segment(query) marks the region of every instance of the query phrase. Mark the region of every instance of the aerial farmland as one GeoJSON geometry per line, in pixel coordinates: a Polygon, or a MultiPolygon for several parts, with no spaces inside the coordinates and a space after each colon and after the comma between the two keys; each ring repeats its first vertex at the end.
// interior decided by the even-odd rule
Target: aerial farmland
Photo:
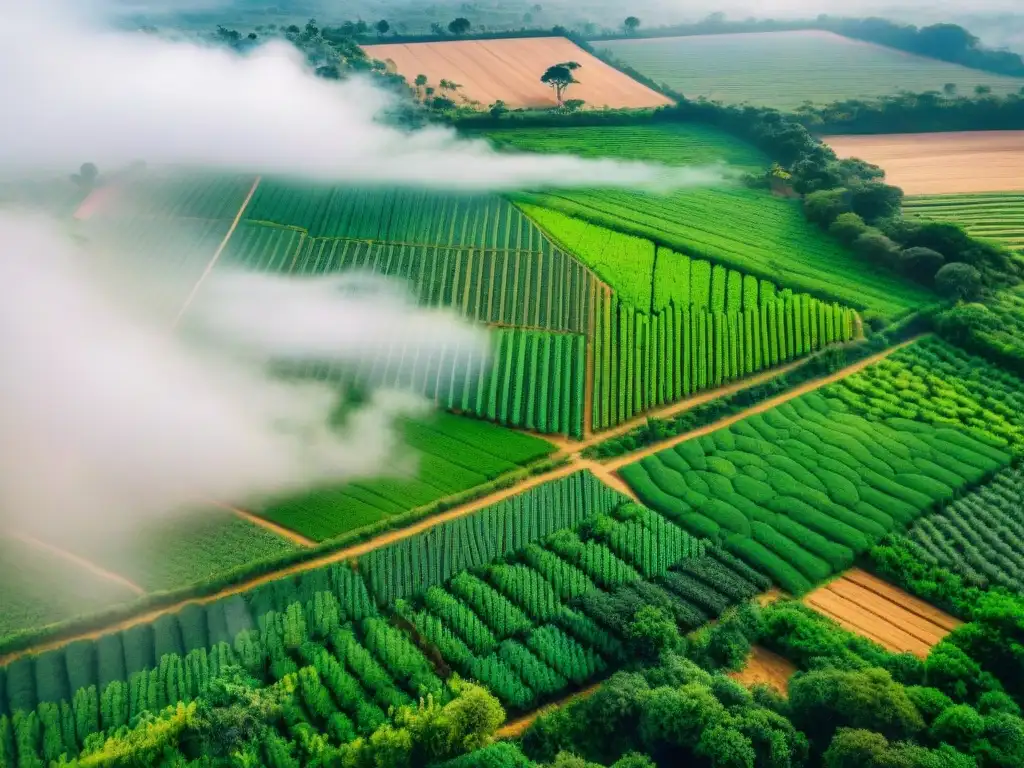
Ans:
{"type": "Polygon", "coordinates": [[[466,5],[447,26],[424,17],[295,23],[275,8],[197,32],[188,13],[174,27],[102,33],[62,21],[50,30],[84,52],[77,68],[43,69],[32,45],[1,41],[16,87],[4,94],[18,129],[0,143],[0,434],[10,448],[0,461],[0,767],[165,765],[388,768],[892,768],[1010,768],[1024,764],[1024,513],[1024,164],[1024,61],[945,28],[884,26],[886,46],[824,31],[819,20],[794,31],[725,33],[751,23],[706,20],[716,34],[681,34],[629,15],[615,31],[496,29],[508,14],[466,5]],[[24,94],[40,95],[58,117],[42,117],[24,94]],[[139,71],[164,84],[138,91],[139,71]]]}

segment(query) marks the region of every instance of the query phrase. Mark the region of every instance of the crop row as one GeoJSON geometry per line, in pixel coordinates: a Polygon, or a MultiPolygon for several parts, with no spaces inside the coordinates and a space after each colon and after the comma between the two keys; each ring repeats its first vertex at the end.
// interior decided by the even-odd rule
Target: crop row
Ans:
{"type": "Polygon", "coordinates": [[[322,185],[263,178],[245,213],[246,220],[302,228],[313,238],[344,238],[385,242],[536,252],[547,252],[551,245],[533,224],[511,204],[496,195],[448,193],[422,189],[392,188],[365,188],[322,185]]]}
{"type": "Polygon", "coordinates": [[[983,587],[998,585],[1024,594],[1024,473],[1015,467],[996,475],[988,484],[918,520],[907,534],[923,551],[925,559],[963,576],[971,583],[983,587]]]}
{"type": "Polygon", "coordinates": [[[1010,247],[1024,250],[1024,194],[980,194],[976,195],[957,195],[908,198],[904,203],[903,211],[908,218],[957,223],[973,236],[991,239],[1010,247]]]}
{"type": "Polygon", "coordinates": [[[201,648],[209,651],[222,642],[231,645],[238,634],[263,623],[261,618],[272,611],[284,611],[291,603],[310,603],[318,593],[330,593],[338,603],[339,621],[358,621],[378,613],[373,596],[383,605],[442,583],[459,571],[479,567],[564,528],[576,527],[590,516],[609,511],[626,500],[587,472],[578,472],[556,481],[544,484],[468,516],[440,524],[419,535],[402,540],[360,558],[358,571],[348,563],[335,564],[268,582],[243,593],[201,605],[191,603],[178,612],[91,640],[79,641],[34,657],[23,657],[0,671],[0,712],[34,708],[36,703],[69,699],[77,690],[95,685],[101,690],[113,681],[127,681],[132,675],[156,665],[165,654],[186,655],[201,648]]]}
{"type": "MultiPolygon", "coordinates": [[[[145,169],[109,181],[111,195],[104,199],[92,216],[102,218],[121,218],[150,217],[165,222],[170,218],[231,221],[235,218],[255,180],[252,175],[242,174],[184,173],[176,170],[160,171],[145,169]]],[[[150,220],[151,228],[157,223],[150,220]]]]}
{"type": "Polygon", "coordinates": [[[719,543],[796,595],[846,567],[887,533],[904,526],[933,505],[951,500],[960,489],[1007,465],[1011,459],[998,439],[900,418],[869,420],[833,397],[813,392],[716,432],[657,453],[623,469],[622,474],[642,500],[692,532],[719,543]]]}
{"type": "Polygon", "coordinates": [[[635,311],[614,297],[605,301],[596,319],[593,428],[597,430],[614,426],[646,410],[787,362],[833,343],[853,339],[856,321],[853,311],[834,304],[830,305],[809,296],[785,292],[751,309],[733,312],[710,312],[691,305],[689,309],[673,304],[653,315],[635,311]]]}
{"type": "Polygon", "coordinates": [[[451,307],[467,318],[484,323],[582,333],[587,330],[595,281],[590,272],[574,259],[559,250],[547,248],[542,252],[445,247],[394,243],[374,243],[360,240],[310,237],[298,229],[245,222],[237,227],[223,258],[229,263],[238,263],[250,269],[310,275],[351,271],[367,271],[405,281],[421,306],[451,307]]]}
{"type": "Polygon", "coordinates": [[[825,296],[857,309],[868,308],[890,317],[929,302],[928,291],[893,276],[871,271],[843,246],[807,222],[795,201],[777,198],[756,190],[737,188],[683,190],[662,196],[623,190],[577,191],[524,196],[520,203],[556,242],[564,244],[563,227],[576,231],[583,220],[592,227],[591,235],[576,238],[581,245],[570,249],[601,278],[640,308],[650,308],[651,290],[637,274],[652,277],[653,253],[636,244],[627,248],[610,246],[625,237],[658,243],[678,253],[686,253],[768,281],[791,290],[825,296]]]}
{"type": "Polygon", "coordinates": [[[394,473],[379,477],[354,481],[334,487],[320,487],[295,495],[273,499],[259,512],[265,517],[317,541],[328,539],[345,532],[373,524],[390,515],[397,515],[478,486],[545,456],[553,451],[552,444],[534,436],[511,431],[486,422],[447,414],[435,414],[428,420],[404,421],[399,425],[405,446],[416,451],[415,473],[409,474],[394,473]]]}
{"type": "Polygon", "coordinates": [[[447,524],[463,538],[431,537],[408,551],[414,560],[438,562],[403,600],[374,605],[360,571],[342,563],[263,585],[258,589],[204,606],[192,604],[181,612],[113,634],[14,662],[0,672],[0,757],[9,765],[32,765],[80,750],[87,740],[137,722],[140,715],[203,696],[236,665],[280,696],[282,727],[289,735],[319,733],[336,745],[370,733],[384,722],[391,707],[411,704],[422,695],[446,696],[442,678],[453,669],[488,686],[509,707],[522,710],[622,663],[628,625],[641,605],[661,605],[683,627],[692,628],[767,587],[767,581],[720,549],[707,547],[656,513],[634,504],[619,504],[599,513],[593,505],[596,479],[579,473],[558,484],[563,493],[575,486],[574,512],[546,507],[556,522],[486,510],[473,521],[447,524]]]}
{"type": "Polygon", "coordinates": [[[827,387],[827,392],[842,399],[844,403],[874,419],[896,420],[912,420],[939,427],[951,426],[960,427],[986,441],[995,441],[1017,455],[1024,455],[1024,388],[1019,377],[943,341],[929,337],[897,352],[880,362],[827,387]]]}

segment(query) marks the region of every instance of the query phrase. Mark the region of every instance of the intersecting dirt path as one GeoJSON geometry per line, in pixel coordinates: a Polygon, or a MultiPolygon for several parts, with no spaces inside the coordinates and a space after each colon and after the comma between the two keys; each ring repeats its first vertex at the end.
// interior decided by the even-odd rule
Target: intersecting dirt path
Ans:
{"type": "MultiPolygon", "coordinates": [[[[520,482],[468,503],[426,518],[412,525],[387,532],[368,541],[279,569],[228,587],[208,596],[188,598],[167,606],[151,609],[91,631],[74,634],[0,657],[0,666],[21,656],[58,648],[80,639],[90,639],[152,621],[161,616],[176,612],[189,603],[206,604],[219,599],[244,592],[262,584],[345,560],[350,560],[392,543],[418,534],[439,524],[460,518],[547,482],[561,478],[586,468],[610,486],[631,497],[636,496],[615,472],[622,466],[684,441],[716,430],[857,372],[921,338],[917,336],[905,342],[844,368],[829,376],[812,381],[745,411],[684,435],[679,436],[609,462],[599,462],[583,459],[576,453],[569,456],[567,463],[552,470],[525,478],[520,482]]],[[[740,382],[737,390],[757,383],[757,377],[740,382]]],[[[592,438],[593,443],[605,439],[610,433],[602,433],[592,438]]],[[[725,390],[717,390],[709,394],[708,399],[721,396],[725,390]]],[[[775,368],[770,376],[778,375],[783,369],[775,368]]],[[[572,446],[578,451],[584,443],[576,443],[572,446]]],[[[693,407],[692,400],[687,407],[693,407]]]]}

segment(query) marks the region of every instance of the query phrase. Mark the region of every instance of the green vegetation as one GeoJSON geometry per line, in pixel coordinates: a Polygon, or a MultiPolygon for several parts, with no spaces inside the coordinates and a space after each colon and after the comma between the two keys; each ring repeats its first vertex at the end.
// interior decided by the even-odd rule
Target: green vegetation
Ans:
{"type": "MultiPolygon", "coordinates": [[[[10,663],[0,674],[0,757],[25,765],[33,755],[52,761],[62,754],[93,753],[154,718],[186,711],[191,702],[215,703],[232,678],[253,696],[284,697],[260,717],[260,738],[297,740],[300,753],[311,759],[339,749],[362,749],[358,736],[369,737],[390,722],[399,728],[417,697],[429,694],[443,708],[459,700],[460,682],[441,679],[453,668],[487,684],[507,708],[523,709],[620,664],[633,638],[631,624],[642,605],[657,605],[687,630],[767,587],[768,582],[719,549],[702,544],[656,513],[633,504],[582,471],[360,558],[358,570],[343,562],[287,577],[205,605],[190,604],[176,614],[10,663]]],[[[258,741],[244,746],[269,755],[275,746],[258,741]]],[[[178,731],[163,736],[178,745],[178,731]]]]}
{"type": "Polygon", "coordinates": [[[997,94],[1017,93],[1022,85],[1019,79],[977,71],[953,64],[897,52],[889,48],[856,42],[827,32],[799,31],[632,40],[601,41],[598,46],[655,81],[663,82],[692,99],[703,97],[728,103],[748,103],[794,109],[808,100],[816,105],[847,99],[896,95],[901,91],[941,91],[946,83],[953,83],[962,94],[970,94],[978,84],[988,86],[997,94]]]}
{"type": "Polygon", "coordinates": [[[797,595],[847,566],[890,532],[907,524],[931,506],[951,500],[959,490],[1006,466],[1023,447],[1018,401],[1024,396],[1020,382],[937,341],[922,342],[842,381],[700,438],[687,441],[623,468],[623,476],[643,501],[693,533],[717,542],[769,576],[786,590],[797,595]]]}
{"type": "Polygon", "coordinates": [[[79,542],[62,536],[60,532],[52,532],[48,538],[67,549],[102,565],[138,584],[147,592],[164,591],[207,580],[250,562],[282,555],[295,549],[292,543],[265,529],[223,510],[214,508],[200,510],[156,521],[146,525],[131,538],[131,547],[126,547],[113,530],[106,536],[96,536],[94,541],[79,542]]]}
{"type": "MultiPolygon", "coordinates": [[[[839,242],[806,221],[796,200],[772,195],[767,191],[726,182],[661,194],[616,190],[569,191],[515,196],[523,208],[556,240],[578,255],[614,288],[643,308],[650,290],[633,271],[648,273],[645,266],[653,261],[653,249],[639,240],[647,240],[689,256],[717,263],[790,289],[832,299],[859,309],[870,308],[890,318],[929,301],[929,294],[893,276],[869,267],[839,242]],[[611,236],[571,219],[619,232],[611,236]],[[617,249],[627,249],[633,258],[615,260],[617,249]]],[[[762,174],[770,162],[754,148],[725,132],[694,122],[634,126],[531,129],[492,132],[500,143],[525,150],[570,152],[586,156],[602,156],[706,166],[725,161],[732,169],[762,174]]]]}
{"type": "Polygon", "coordinates": [[[917,196],[904,199],[904,215],[911,219],[951,222],[962,226],[971,236],[991,240],[1014,250],[1024,251],[1024,193],[1001,193],[993,194],[917,196]]]}
{"type": "Polygon", "coordinates": [[[541,251],[542,237],[526,218],[507,202],[495,195],[477,195],[418,190],[345,187],[293,182],[268,178],[262,180],[245,214],[245,220],[298,227],[314,238],[342,238],[401,244],[416,244],[502,250],[541,251]]]}
{"type": "Polygon", "coordinates": [[[130,601],[135,595],[129,588],[92,572],[47,550],[16,539],[0,537],[0,581],[3,585],[3,606],[0,612],[0,638],[70,618],[85,613],[98,611],[115,604],[130,601]]]}
{"type": "Polygon", "coordinates": [[[261,515],[314,540],[321,541],[373,523],[389,515],[396,515],[471,488],[553,453],[554,447],[543,439],[510,431],[488,423],[441,413],[426,421],[405,420],[402,424],[403,443],[416,452],[415,473],[403,475],[399,466],[394,477],[383,477],[352,482],[333,488],[313,489],[307,493],[272,502],[260,511],[261,515]]]}
{"type": "Polygon", "coordinates": [[[226,261],[262,271],[313,275],[363,269],[408,281],[410,289],[421,305],[453,307],[469,319],[486,323],[537,328],[578,333],[587,330],[594,278],[580,263],[552,246],[535,228],[528,230],[537,239],[522,244],[523,248],[500,250],[393,243],[307,236],[305,231],[289,227],[245,222],[236,230],[224,255],[226,261]]]}
{"type": "MultiPolygon", "coordinates": [[[[709,305],[700,306],[693,294],[689,303],[684,297],[651,315],[637,311],[613,297],[598,315],[595,334],[594,429],[602,429],[629,420],[633,415],[704,390],[712,389],[840,342],[852,340],[858,328],[855,313],[836,304],[827,304],[805,294],[777,293],[771,284],[728,272],[732,309],[726,309],[726,269],[694,260],[691,277],[702,273],[711,289],[720,288],[709,305]],[[740,302],[743,281],[748,289],[740,302]]],[[[689,262],[685,257],[659,249],[659,264],[665,261],[689,262]]]]}
{"type": "Polygon", "coordinates": [[[919,548],[915,553],[920,561],[940,566],[961,576],[969,583],[981,587],[1000,585],[1019,593],[1024,593],[1024,476],[1018,468],[997,474],[988,484],[920,519],[912,526],[907,535],[919,548]]]}

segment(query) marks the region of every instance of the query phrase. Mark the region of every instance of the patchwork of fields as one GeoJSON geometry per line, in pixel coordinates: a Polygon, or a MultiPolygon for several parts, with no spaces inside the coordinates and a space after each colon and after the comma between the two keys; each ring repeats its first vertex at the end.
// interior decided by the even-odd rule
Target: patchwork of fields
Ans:
{"type": "MultiPolygon", "coordinates": [[[[835,240],[805,220],[799,202],[723,181],[719,186],[682,189],[665,195],[619,190],[565,191],[516,196],[516,200],[562,214],[543,214],[553,224],[537,219],[558,241],[564,242],[559,236],[559,223],[570,217],[664,246],[689,256],[717,262],[741,272],[772,281],[780,287],[827,297],[858,309],[870,308],[892,317],[929,301],[927,292],[907,282],[869,268],[835,240]]],[[[756,171],[768,163],[755,149],[717,131],[682,125],[656,125],[618,128],[532,129],[491,134],[504,144],[531,151],[557,151],[665,162],[709,165],[721,160],[737,170],[756,171]]],[[[620,293],[624,287],[610,268],[600,270],[585,252],[575,251],[620,293]]],[[[619,260],[621,277],[632,282],[636,257],[619,260]]],[[[593,230],[591,251],[605,249],[597,230],[593,230]]]]}
{"type": "Polygon", "coordinates": [[[972,236],[994,241],[1014,250],[1024,251],[1024,193],[992,193],[988,194],[919,196],[907,198],[904,203],[904,215],[909,218],[930,221],[952,222],[961,226],[972,236]]]}
{"type": "Polygon", "coordinates": [[[857,374],[698,439],[687,441],[624,467],[620,473],[646,504],[670,517],[693,534],[710,539],[772,577],[773,581],[792,594],[804,594],[816,583],[851,566],[855,559],[888,533],[899,530],[936,505],[951,501],[960,489],[979,482],[1010,463],[1024,448],[1023,384],[1020,380],[939,341],[929,340],[904,349],[857,374]]]}
{"type": "Polygon", "coordinates": [[[600,47],[657,83],[665,83],[691,100],[702,97],[727,103],[745,103],[792,109],[807,101],[819,105],[847,99],[866,99],[908,92],[941,91],[946,83],[954,83],[962,94],[972,94],[976,85],[987,85],[997,94],[1019,93],[1021,80],[988,73],[818,31],[795,31],[602,41],[600,47]]]}
{"type": "Polygon", "coordinates": [[[830,136],[825,139],[840,157],[857,157],[885,169],[887,182],[902,188],[907,195],[957,195],[956,201],[962,201],[964,195],[994,192],[1012,192],[1024,190],[1024,131],[974,131],[918,134],[830,136]]]}
{"type": "Polygon", "coordinates": [[[438,88],[437,95],[447,95],[439,87],[441,80],[454,81],[462,86],[449,97],[455,100],[486,107],[498,99],[511,108],[556,106],[555,91],[539,81],[547,68],[558,63],[572,61],[581,65],[574,75],[579,82],[568,90],[566,98],[583,99],[587,108],[618,107],[655,107],[672,103],[669,99],[630,78],[562,37],[529,38],[370,45],[363,47],[370,57],[385,62],[412,83],[421,74],[427,77],[427,87],[438,88]]]}

